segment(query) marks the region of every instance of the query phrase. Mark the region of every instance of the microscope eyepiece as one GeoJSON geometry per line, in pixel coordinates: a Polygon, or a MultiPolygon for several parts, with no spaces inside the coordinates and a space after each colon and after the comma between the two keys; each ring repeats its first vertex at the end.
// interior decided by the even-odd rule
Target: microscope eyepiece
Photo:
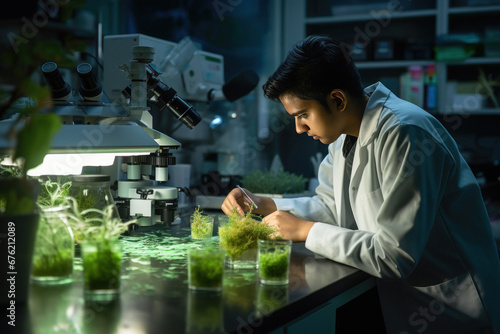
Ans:
{"type": "Polygon", "coordinates": [[[79,91],[80,95],[86,100],[91,101],[99,101],[102,95],[102,85],[98,82],[94,73],[91,65],[87,63],[82,63],[78,65],[77,70],[81,83],[81,87],[79,91]]]}
{"type": "Polygon", "coordinates": [[[191,129],[193,129],[201,120],[200,116],[193,108],[193,107],[177,95],[175,95],[167,104],[168,109],[175,115],[178,120],[179,120],[191,129]]]}
{"type": "Polygon", "coordinates": [[[161,112],[166,106],[174,116],[192,130],[201,120],[201,117],[189,103],[185,102],[182,98],[178,96],[176,91],[171,87],[168,86],[155,76],[159,73],[155,68],[148,65],[147,68],[147,76],[148,98],[155,96],[156,98],[156,106],[161,112]]]}
{"type": "Polygon", "coordinates": [[[71,86],[66,82],[65,82],[60,73],[57,64],[53,62],[46,62],[41,67],[42,73],[43,73],[51,90],[53,100],[57,100],[64,101],[68,99],[71,95],[71,86]]]}

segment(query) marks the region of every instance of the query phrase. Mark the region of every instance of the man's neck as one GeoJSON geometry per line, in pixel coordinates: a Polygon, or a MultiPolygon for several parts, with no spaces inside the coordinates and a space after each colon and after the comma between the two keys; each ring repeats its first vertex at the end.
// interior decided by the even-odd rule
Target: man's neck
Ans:
{"type": "Polygon", "coordinates": [[[353,100],[353,103],[349,107],[347,111],[346,115],[348,115],[350,119],[349,118],[348,126],[346,130],[346,134],[351,136],[358,137],[362,118],[368,102],[369,98],[367,95],[364,95],[363,98],[357,100],[353,100]]]}

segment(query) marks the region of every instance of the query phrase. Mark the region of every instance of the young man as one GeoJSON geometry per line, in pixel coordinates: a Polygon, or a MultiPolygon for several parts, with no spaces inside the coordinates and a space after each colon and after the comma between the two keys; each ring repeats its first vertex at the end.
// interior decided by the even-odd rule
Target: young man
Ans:
{"type": "MultiPolygon", "coordinates": [[[[376,277],[379,295],[387,330],[391,333],[500,333],[500,263],[479,186],[452,138],[441,124],[427,112],[408,102],[401,100],[379,82],[363,90],[357,69],[338,43],[328,37],[312,36],[296,43],[283,63],[264,85],[264,96],[282,103],[286,110],[295,120],[296,131],[311,136],[329,146],[329,152],[319,168],[319,183],[315,197],[275,200],[249,194],[259,207],[255,212],[266,216],[264,220],[277,228],[282,238],[305,242],[307,249],[330,259],[359,269],[376,277]]],[[[223,202],[222,210],[228,214],[234,206],[243,214],[248,201],[239,189],[234,189],[223,202]]]]}

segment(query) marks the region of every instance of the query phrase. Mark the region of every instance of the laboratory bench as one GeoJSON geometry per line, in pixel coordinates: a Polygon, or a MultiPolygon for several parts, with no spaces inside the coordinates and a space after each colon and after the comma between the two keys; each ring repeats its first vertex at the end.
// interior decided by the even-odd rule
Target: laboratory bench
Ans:
{"type": "MultiPolygon", "coordinates": [[[[2,320],[1,332],[22,334],[77,333],[107,334],[116,333],[152,334],[159,333],[338,333],[383,333],[383,325],[374,278],[361,271],[317,256],[306,249],[304,243],[294,243],[292,247],[289,284],[272,286],[259,284],[256,270],[226,268],[222,293],[195,292],[188,289],[186,250],[202,242],[190,239],[189,218],[184,216],[180,223],[140,230],[122,238],[123,251],[120,296],[112,302],[85,301],[83,291],[83,272],[81,258],[75,258],[73,283],[56,286],[42,286],[31,284],[28,304],[17,307],[15,329],[2,320]]],[[[219,236],[213,236],[212,241],[217,242],[219,236]]]]}

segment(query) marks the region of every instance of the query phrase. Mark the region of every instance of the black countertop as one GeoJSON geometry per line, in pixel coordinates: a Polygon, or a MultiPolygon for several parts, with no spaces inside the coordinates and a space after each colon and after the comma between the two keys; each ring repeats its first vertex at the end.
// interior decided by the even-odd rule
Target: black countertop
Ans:
{"type": "Polygon", "coordinates": [[[267,286],[259,284],[256,270],[242,270],[226,269],[222,293],[193,292],[188,289],[187,276],[186,250],[201,241],[193,241],[189,236],[189,227],[184,220],[179,224],[138,233],[123,238],[123,260],[120,298],[113,302],[85,302],[83,295],[83,275],[81,259],[75,259],[74,281],[67,285],[47,287],[31,284],[28,304],[16,308],[16,329],[7,325],[7,320],[2,319],[1,332],[44,334],[53,333],[199,333],[264,333],[279,327],[370,278],[367,274],[329,260],[319,258],[305,248],[304,243],[294,243],[292,249],[289,284],[284,286],[267,286]]]}

